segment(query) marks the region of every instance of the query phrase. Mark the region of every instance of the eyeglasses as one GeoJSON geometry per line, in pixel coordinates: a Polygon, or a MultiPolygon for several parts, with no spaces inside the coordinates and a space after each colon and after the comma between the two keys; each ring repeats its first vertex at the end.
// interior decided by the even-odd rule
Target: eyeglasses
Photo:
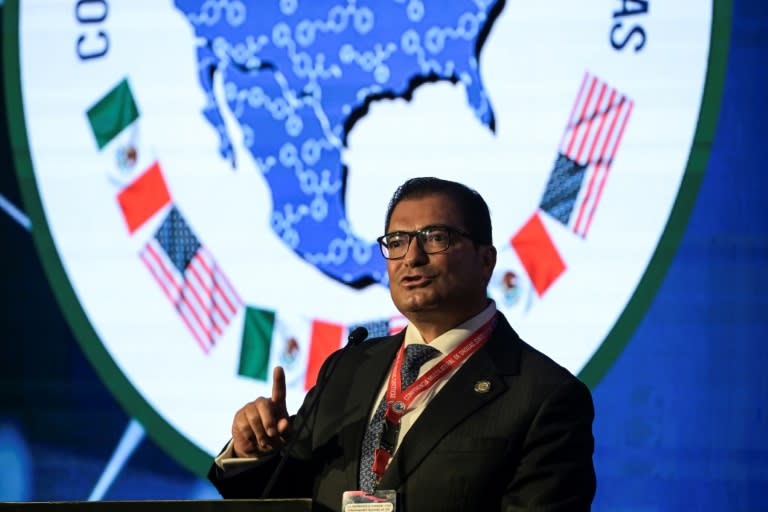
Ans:
{"type": "Polygon", "coordinates": [[[415,237],[420,248],[425,254],[433,254],[445,251],[451,246],[453,235],[460,235],[468,238],[474,241],[474,238],[469,233],[449,226],[441,225],[428,226],[416,231],[396,231],[377,238],[383,256],[387,259],[399,259],[404,258],[408,251],[411,241],[415,237]]]}

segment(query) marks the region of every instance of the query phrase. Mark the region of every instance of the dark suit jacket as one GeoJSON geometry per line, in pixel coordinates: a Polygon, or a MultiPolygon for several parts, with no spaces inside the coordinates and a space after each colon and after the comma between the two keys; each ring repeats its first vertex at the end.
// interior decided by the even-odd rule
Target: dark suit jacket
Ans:
{"type": "MultiPolygon", "coordinates": [[[[400,511],[444,511],[501,510],[574,511],[589,510],[596,486],[592,457],[594,443],[591,428],[594,412],[589,390],[566,370],[521,340],[501,314],[497,325],[486,345],[471,357],[433,399],[403,439],[378,488],[397,490],[400,511]],[[485,380],[491,382],[488,392],[475,391],[475,383],[485,380]]],[[[342,491],[357,489],[361,442],[373,404],[405,335],[378,338],[337,352],[327,360],[318,378],[326,380],[331,366],[336,366],[322,393],[311,390],[297,416],[303,416],[312,400],[320,400],[315,413],[297,442],[271,497],[313,497],[317,511],[340,510],[342,491]]],[[[214,463],[208,476],[225,498],[258,498],[278,460],[274,457],[243,473],[226,478],[214,463]]]]}

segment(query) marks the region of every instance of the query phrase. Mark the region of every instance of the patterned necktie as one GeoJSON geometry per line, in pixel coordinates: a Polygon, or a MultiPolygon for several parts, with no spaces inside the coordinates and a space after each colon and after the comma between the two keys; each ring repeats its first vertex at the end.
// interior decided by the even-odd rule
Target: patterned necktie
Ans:
{"type": "MultiPolygon", "coordinates": [[[[374,451],[378,444],[384,428],[386,401],[386,393],[377,408],[363,438],[360,469],[359,473],[360,489],[371,494],[375,489],[377,482],[377,476],[372,470],[374,451]]],[[[440,354],[438,350],[428,345],[416,344],[406,346],[401,372],[401,383],[403,391],[416,380],[420,368],[424,363],[440,354]]]]}

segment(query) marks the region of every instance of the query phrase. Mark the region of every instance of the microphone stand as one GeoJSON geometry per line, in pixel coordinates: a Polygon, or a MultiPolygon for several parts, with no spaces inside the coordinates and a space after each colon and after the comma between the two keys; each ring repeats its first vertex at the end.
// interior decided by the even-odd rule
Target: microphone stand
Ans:
{"type": "MultiPolygon", "coordinates": [[[[268,498],[272,491],[288,459],[288,455],[308,424],[309,418],[313,415],[322,395],[326,384],[330,379],[335,369],[346,350],[344,350],[337,358],[327,372],[327,377],[317,384],[317,389],[315,395],[315,399],[310,405],[303,417],[300,420],[292,439],[286,444],[279,462],[266,485],[260,497],[262,499],[268,498]]],[[[348,342],[344,349],[355,346],[363,342],[368,337],[368,330],[364,327],[360,326],[352,330],[348,337],[348,342]]]]}

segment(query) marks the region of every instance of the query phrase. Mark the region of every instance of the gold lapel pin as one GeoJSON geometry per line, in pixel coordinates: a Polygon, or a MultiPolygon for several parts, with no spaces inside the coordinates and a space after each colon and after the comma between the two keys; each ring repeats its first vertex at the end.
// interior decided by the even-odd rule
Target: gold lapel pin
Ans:
{"type": "Polygon", "coordinates": [[[491,386],[491,382],[487,380],[480,380],[475,383],[474,387],[474,391],[477,393],[486,393],[490,390],[491,386]]]}

